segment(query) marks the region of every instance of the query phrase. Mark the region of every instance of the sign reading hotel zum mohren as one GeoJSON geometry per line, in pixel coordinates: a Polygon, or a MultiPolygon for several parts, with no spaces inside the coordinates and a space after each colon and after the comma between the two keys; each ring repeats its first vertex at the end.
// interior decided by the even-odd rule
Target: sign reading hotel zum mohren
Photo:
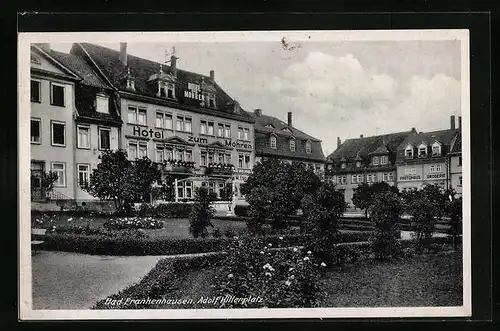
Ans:
{"type": "MultiPolygon", "coordinates": [[[[163,130],[145,129],[135,126],[133,128],[133,135],[137,136],[160,139],[165,139],[164,132],[163,130]]],[[[225,139],[225,144],[224,142],[225,147],[239,148],[242,149],[252,150],[253,148],[251,143],[244,142],[234,141],[230,139],[225,139]]],[[[204,137],[200,137],[191,135],[187,137],[189,142],[193,143],[197,143],[200,145],[208,145],[208,139],[204,137]]]]}

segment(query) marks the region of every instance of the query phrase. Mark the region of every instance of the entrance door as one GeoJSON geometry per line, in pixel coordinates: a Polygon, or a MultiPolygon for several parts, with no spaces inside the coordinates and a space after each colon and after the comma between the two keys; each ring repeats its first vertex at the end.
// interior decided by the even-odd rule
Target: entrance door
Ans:
{"type": "Polygon", "coordinates": [[[42,185],[42,181],[44,174],[44,162],[31,161],[31,191],[32,199],[36,200],[43,199],[45,196],[42,185]]]}

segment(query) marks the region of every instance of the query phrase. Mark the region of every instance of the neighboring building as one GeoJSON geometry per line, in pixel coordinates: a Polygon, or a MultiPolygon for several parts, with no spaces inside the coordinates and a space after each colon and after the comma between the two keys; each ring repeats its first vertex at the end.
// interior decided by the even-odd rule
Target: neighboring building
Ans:
{"type": "Polygon", "coordinates": [[[462,151],[461,146],[462,142],[461,125],[461,117],[458,117],[459,124],[459,128],[458,132],[453,141],[451,145],[451,152],[448,154],[449,158],[449,169],[450,179],[449,183],[451,188],[452,188],[457,192],[457,196],[462,196],[462,151]]]}
{"type": "Polygon", "coordinates": [[[365,137],[361,134],[360,138],[348,139],[342,144],[340,138],[337,138],[337,149],[327,157],[326,168],[327,178],[336,184],[337,188],[344,192],[345,201],[352,206],[352,198],[355,190],[359,184],[364,183],[386,182],[391,185],[396,185],[396,158],[397,148],[415,129],[411,131],[365,137]]]}
{"type": "Polygon", "coordinates": [[[309,135],[299,130],[293,126],[292,119],[292,113],[288,111],[288,120],[286,123],[274,117],[262,114],[262,109],[256,109],[253,113],[249,113],[255,120],[255,162],[259,162],[267,158],[277,158],[284,161],[291,162],[302,162],[320,174],[324,171],[325,158],[323,152],[320,140],[309,135]]]}
{"type": "Polygon", "coordinates": [[[74,174],[74,151],[75,147],[73,117],[75,111],[74,87],[81,79],[77,74],[65,66],[53,57],[48,44],[32,44],[31,49],[31,134],[31,196],[33,201],[60,200],[71,200],[75,198],[76,192],[76,186],[74,174]],[[43,188],[42,184],[45,174],[49,171],[55,172],[58,176],[52,191],[46,192],[43,188]]]}
{"type": "Polygon", "coordinates": [[[169,66],[127,54],[127,45],[122,43],[119,51],[92,44],[84,43],[72,45],[71,53],[84,59],[98,73],[100,78],[114,89],[120,97],[119,106],[123,123],[118,145],[127,150],[129,158],[133,160],[145,156],[161,165],[164,172],[173,176],[176,180],[176,200],[182,200],[194,198],[194,188],[205,185],[221,197],[228,185],[233,185],[233,191],[239,191],[239,185],[251,171],[254,160],[254,119],[241,108],[238,103],[225,93],[216,82],[213,71],[207,76],[178,69],[176,54],[171,55],[169,66]]]}
{"type": "Polygon", "coordinates": [[[397,185],[400,190],[411,189],[419,189],[428,184],[437,184],[443,188],[447,188],[450,177],[448,169],[448,158],[447,156],[451,149],[451,145],[458,131],[455,127],[455,116],[450,117],[451,122],[450,129],[430,132],[413,133],[409,136],[399,145],[397,155],[397,185]]]}
{"type": "Polygon", "coordinates": [[[63,53],[52,50],[47,53],[78,75],[81,79],[75,86],[75,105],[74,120],[72,124],[73,136],[67,137],[73,140],[74,148],[74,172],[68,174],[75,183],[75,193],[74,198],[79,206],[88,206],[87,202],[92,204],[97,198],[91,196],[84,189],[89,182],[91,171],[97,167],[102,150],[117,150],[119,146],[119,133],[122,122],[119,113],[118,96],[92,69],[86,61],[82,58],[72,54],[63,53]]]}

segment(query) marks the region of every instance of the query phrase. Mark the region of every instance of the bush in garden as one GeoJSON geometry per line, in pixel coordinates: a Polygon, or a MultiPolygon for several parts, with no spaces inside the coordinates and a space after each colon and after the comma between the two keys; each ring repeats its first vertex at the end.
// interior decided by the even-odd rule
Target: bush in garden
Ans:
{"type": "Polygon", "coordinates": [[[382,192],[374,198],[370,208],[371,219],[375,223],[376,229],[374,236],[372,239],[372,248],[376,259],[389,259],[400,254],[400,249],[398,240],[400,237],[400,233],[396,226],[402,209],[401,202],[397,194],[393,192],[382,192]]]}
{"type": "Polygon", "coordinates": [[[436,205],[423,194],[418,194],[414,199],[410,201],[407,207],[408,212],[413,216],[416,244],[416,249],[417,253],[423,253],[431,248],[431,241],[433,233],[435,230],[435,219],[438,213],[436,205]]]}
{"type": "Polygon", "coordinates": [[[233,308],[266,307],[270,308],[299,307],[312,307],[316,306],[320,297],[319,277],[321,268],[327,265],[316,259],[311,252],[305,252],[297,248],[282,250],[271,250],[274,246],[270,243],[266,244],[257,238],[253,237],[237,241],[231,248],[226,258],[222,261],[214,280],[213,286],[215,294],[221,296],[232,295],[238,298],[242,298],[251,296],[260,299],[256,302],[248,302],[241,304],[223,303],[220,308],[233,308]],[[256,251],[247,248],[260,245],[261,249],[256,251]]]}
{"type": "Polygon", "coordinates": [[[190,224],[189,231],[195,238],[208,236],[208,226],[213,227],[213,225],[211,222],[212,218],[215,214],[215,209],[211,206],[211,202],[215,201],[216,196],[213,192],[209,192],[206,188],[202,187],[196,190],[195,195],[195,202],[192,206],[192,210],[189,217],[190,224]]]}
{"type": "Polygon", "coordinates": [[[243,217],[247,217],[248,215],[248,206],[244,205],[236,205],[234,208],[234,212],[236,216],[243,217]]]}
{"type": "Polygon", "coordinates": [[[271,192],[268,188],[264,187],[257,187],[252,191],[253,193],[246,196],[246,200],[249,204],[248,209],[248,215],[249,219],[246,221],[248,230],[252,234],[258,234],[262,233],[262,227],[265,221],[270,215],[270,207],[269,202],[271,199],[271,192]]]}
{"type": "Polygon", "coordinates": [[[110,219],[103,224],[103,227],[111,230],[134,229],[160,229],[164,227],[164,223],[162,221],[156,220],[150,217],[148,218],[131,217],[129,218],[125,217],[125,218],[110,219]]]}
{"type": "Polygon", "coordinates": [[[215,238],[221,238],[223,236],[222,231],[218,228],[217,228],[212,232],[212,236],[215,238]]]}
{"type": "Polygon", "coordinates": [[[451,196],[451,200],[447,210],[448,214],[450,218],[450,232],[452,236],[453,240],[453,246],[456,251],[458,247],[458,238],[461,231],[461,227],[462,211],[463,206],[462,197],[458,198],[451,196]]]}

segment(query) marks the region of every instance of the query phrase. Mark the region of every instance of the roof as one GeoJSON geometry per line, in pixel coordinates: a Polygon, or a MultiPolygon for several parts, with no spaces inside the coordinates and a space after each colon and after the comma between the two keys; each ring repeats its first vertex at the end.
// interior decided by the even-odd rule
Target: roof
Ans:
{"type": "Polygon", "coordinates": [[[252,112],[247,112],[248,115],[255,119],[255,131],[258,131],[269,134],[271,133],[288,137],[293,137],[297,139],[301,139],[314,141],[321,142],[321,140],[311,136],[296,128],[292,126],[287,126],[289,124],[275,117],[261,114],[262,115],[258,115],[252,112]],[[270,124],[275,128],[269,128],[265,126],[270,124]],[[284,131],[287,127],[291,132],[284,131]]]}
{"type": "Polygon", "coordinates": [[[399,144],[413,131],[402,132],[380,135],[358,138],[348,139],[341,144],[341,146],[328,156],[327,159],[338,162],[343,158],[346,160],[354,160],[359,155],[363,157],[373,154],[385,151],[395,151],[399,144]]]}
{"type": "MultiPolygon", "coordinates": [[[[122,91],[126,91],[126,77],[129,69],[131,75],[134,79],[135,91],[127,91],[133,94],[157,98],[158,86],[150,82],[151,77],[160,73],[160,68],[165,73],[171,73],[171,67],[167,65],[128,54],[127,57],[127,67],[120,61],[120,52],[106,47],[88,43],[73,44],[71,53],[85,57],[89,56],[103,74],[110,82],[114,87],[122,91]]],[[[238,116],[248,120],[250,119],[245,111],[238,107],[234,107],[237,103],[214,81],[210,77],[177,68],[176,78],[174,79],[175,85],[175,94],[178,101],[174,103],[205,109],[215,116],[220,115],[221,112],[238,116]],[[202,107],[199,100],[184,97],[184,91],[188,90],[188,83],[198,84],[204,86],[206,90],[211,90],[216,92],[216,101],[217,109],[202,107]]]]}
{"type": "Polygon", "coordinates": [[[290,136],[276,135],[276,149],[270,147],[270,134],[256,131],[255,134],[255,152],[257,156],[273,156],[279,158],[288,159],[307,160],[319,162],[324,162],[325,159],[320,140],[310,141],[311,145],[311,153],[306,153],[306,142],[309,140],[295,139],[295,151],[290,151],[290,142],[291,138],[290,136]]]}
{"type": "Polygon", "coordinates": [[[462,152],[461,148],[462,136],[460,131],[459,130],[453,141],[451,149],[451,153],[456,154],[458,154],[462,152]]]}
{"type": "Polygon", "coordinates": [[[408,136],[400,145],[397,149],[403,149],[409,144],[415,147],[419,146],[421,144],[431,145],[436,141],[446,146],[450,146],[457,132],[457,129],[446,129],[448,130],[443,130],[427,132],[422,132],[408,136]]]}
{"type": "Polygon", "coordinates": [[[84,59],[72,54],[65,53],[53,50],[51,50],[46,52],[49,55],[60,63],[74,72],[82,79],[79,83],[86,85],[106,89],[110,88],[92,69],[87,63],[84,59]]]}

